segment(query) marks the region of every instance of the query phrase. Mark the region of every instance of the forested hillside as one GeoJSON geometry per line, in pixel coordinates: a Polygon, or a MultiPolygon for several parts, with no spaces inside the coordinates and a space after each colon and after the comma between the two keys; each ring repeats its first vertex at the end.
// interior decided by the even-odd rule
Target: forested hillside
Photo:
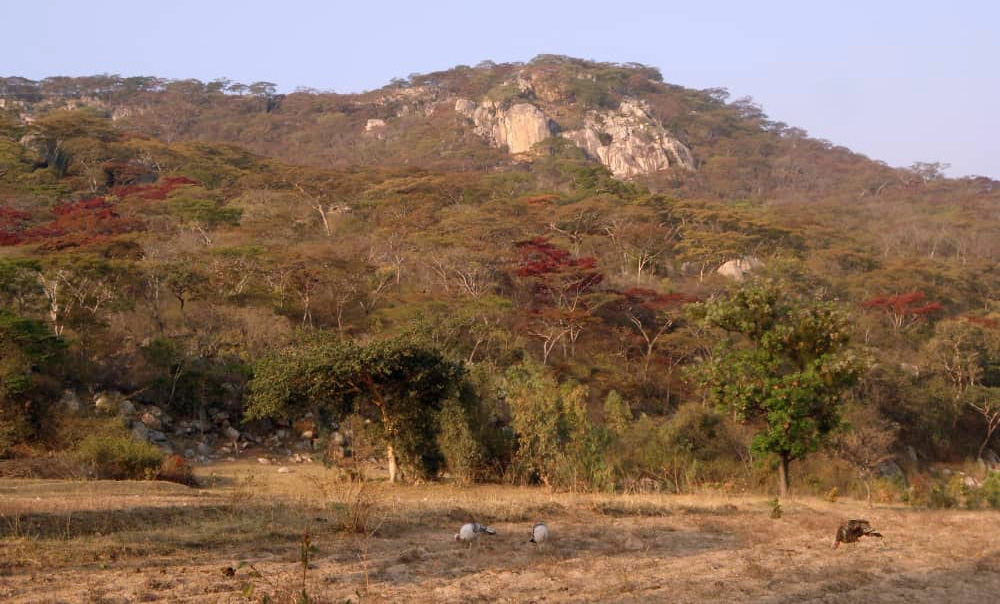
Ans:
{"type": "Polygon", "coordinates": [[[762,490],[789,470],[793,487],[827,493],[833,487],[925,502],[935,491],[935,464],[996,459],[994,430],[1000,422],[1000,183],[986,178],[947,179],[934,162],[895,169],[769,118],[749,98],[730,101],[724,89],[698,91],[667,84],[655,68],[543,56],[523,64],[481,64],[395,81],[381,90],[349,95],[307,90],[278,95],[273,84],[106,76],[0,81],[0,456],[23,458],[74,447],[103,417],[90,402],[104,393],[120,392],[136,408],[162,413],[131,433],[179,453],[265,442],[277,431],[309,432],[312,449],[400,462],[403,474],[550,484],[557,487],[684,490],[713,483],[762,490]]]}

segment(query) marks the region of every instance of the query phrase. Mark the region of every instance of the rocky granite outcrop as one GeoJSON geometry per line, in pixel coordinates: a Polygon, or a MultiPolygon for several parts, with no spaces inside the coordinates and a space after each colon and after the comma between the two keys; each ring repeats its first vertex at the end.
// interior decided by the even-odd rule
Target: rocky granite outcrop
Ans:
{"type": "Polygon", "coordinates": [[[458,99],[455,104],[455,110],[473,121],[476,133],[483,137],[496,147],[506,147],[511,154],[525,153],[538,143],[552,136],[554,128],[552,121],[535,105],[528,103],[518,103],[506,108],[493,101],[488,100],[481,104],[477,104],[467,99],[458,99]]]}
{"type": "MultiPolygon", "coordinates": [[[[608,167],[617,178],[625,178],[672,168],[694,169],[694,159],[685,145],[675,138],[650,114],[648,106],[640,100],[625,100],[616,111],[588,112],[583,128],[560,133],[581,148],[590,156],[608,167]]],[[[497,147],[506,147],[512,155],[527,152],[536,144],[552,136],[559,131],[559,126],[534,104],[526,102],[516,103],[505,109],[499,102],[487,100],[480,104],[461,98],[456,100],[454,108],[456,112],[473,121],[475,132],[497,147]]]]}
{"type": "Polygon", "coordinates": [[[567,138],[610,169],[617,178],[627,178],[675,167],[692,170],[694,166],[693,157],[685,145],[671,135],[650,113],[647,104],[635,99],[622,102],[617,111],[596,112],[592,111],[587,114],[583,128],[562,133],[563,137],[567,138]]]}

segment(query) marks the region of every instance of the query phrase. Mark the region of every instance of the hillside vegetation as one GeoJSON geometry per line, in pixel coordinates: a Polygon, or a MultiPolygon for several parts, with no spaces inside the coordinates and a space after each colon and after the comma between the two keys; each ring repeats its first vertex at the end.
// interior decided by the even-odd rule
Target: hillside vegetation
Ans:
{"type": "MultiPolygon", "coordinates": [[[[724,89],[698,91],[667,84],[655,68],[543,56],[523,64],[482,64],[398,80],[379,90],[354,95],[305,90],[278,95],[273,84],[106,76],[0,81],[0,456],[22,458],[76,447],[83,433],[122,428],[89,407],[95,394],[122,392],[133,405],[200,424],[176,436],[216,445],[244,439],[206,429],[218,418],[239,435],[295,430],[336,463],[345,454],[382,460],[405,477],[548,484],[559,488],[685,491],[703,485],[770,491],[782,475],[798,490],[845,492],[920,503],[979,506],[993,501],[996,481],[971,464],[966,477],[938,473],[942,463],[996,462],[994,430],[1000,422],[1000,183],[984,178],[944,179],[939,163],[892,168],[767,117],[750,99],[729,100],[724,89]],[[625,100],[643,107],[645,123],[689,149],[693,163],[621,179],[563,134],[618,111],[625,100]],[[455,107],[462,98],[502,111],[528,103],[547,116],[552,133],[526,153],[509,154],[455,107]],[[87,402],[75,412],[67,391],[87,402]]],[[[653,135],[636,126],[629,145],[653,135]]]]}

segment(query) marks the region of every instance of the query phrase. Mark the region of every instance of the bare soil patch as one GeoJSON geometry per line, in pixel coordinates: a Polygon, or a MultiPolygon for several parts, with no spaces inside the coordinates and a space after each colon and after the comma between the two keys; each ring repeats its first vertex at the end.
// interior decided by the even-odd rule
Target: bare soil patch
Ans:
{"type": "Polygon", "coordinates": [[[1000,514],[995,512],[925,511],[896,507],[869,508],[862,502],[794,499],[782,502],[783,517],[772,520],[766,498],[734,496],[586,495],[487,485],[463,488],[446,485],[389,486],[382,483],[342,483],[318,465],[301,464],[282,474],[275,466],[229,463],[198,469],[204,488],[194,489],[170,483],[0,479],[0,602],[227,602],[294,601],[304,587],[313,602],[907,602],[988,602],[1000,591],[1000,514]],[[837,525],[848,518],[866,518],[885,536],[831,549],[837,525]],[[499,532],[470,548],[452,539],[460,524],[472,520],[487,523],[499,532]],[[541,547],[528,543],[530,526],[539,519],[548,523],[553,539],[541,547]]]}

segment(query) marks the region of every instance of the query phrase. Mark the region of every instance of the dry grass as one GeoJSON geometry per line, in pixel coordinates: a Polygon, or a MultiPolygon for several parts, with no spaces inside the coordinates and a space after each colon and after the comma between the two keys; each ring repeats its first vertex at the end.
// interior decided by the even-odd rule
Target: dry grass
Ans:
{"type": "Polygon", "coordinates": [[[806,602],[983,602],[1000,588],[1000,514],[993,512],[931,512],[884,506],[869,509],[862,501],[799,499],[782,501],[782,518],[772,519],[766,497],[560,494],[543,490],[486,485],[461,488],[447,485],[390,486],[379,482],[338,481],[319,465],[296,465],[293,472],[278,474],[274,466],[224,464],[201,469],[202,490],[167,483],[0,480],[0,602],[231,602],[296,602],[303,586],[314,602],[491,601],[520,602],[806,602]],[[867,517],[886,536],[831,549],[835,526],[848,517],[867,517]],[[472,520],[488,523],[499,531],[470,552],[451,539],[460,524],[472,520]],[[554,537],[541,549],[527,542],[532,522],[547,521],[554,537]]]}

